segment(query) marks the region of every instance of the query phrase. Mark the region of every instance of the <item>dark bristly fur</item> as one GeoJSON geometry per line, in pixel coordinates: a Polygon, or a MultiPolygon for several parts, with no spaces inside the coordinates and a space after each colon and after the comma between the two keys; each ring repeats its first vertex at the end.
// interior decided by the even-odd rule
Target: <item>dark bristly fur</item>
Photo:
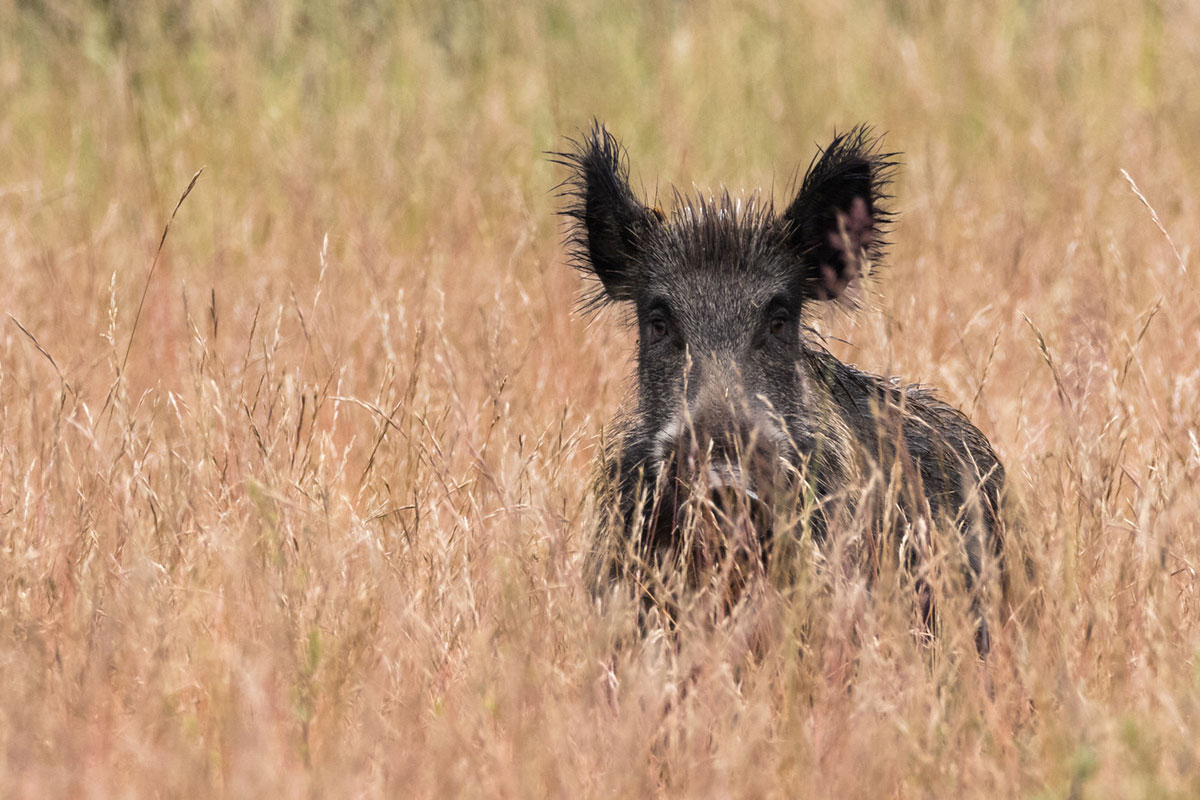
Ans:
{"type": "Polygon", "coordinates": [[[571,173],[561,186],[573,266],[598,281],[585,306],[622,302],[633,311],[639,330],[636,397],[620,413],[604,443],[597,490],[604,511],[587,566],[596,591],[631,582],[653,603],[665,608],[673,602],[665,585],[674,571],[686,576],[685,586],[698,587],[713,569],[737,572],[739,587],[807,532],[826,548],[852,538],[856,564],[870,575],[887,547],[912,571],[924,620],[932,621],[933,601],[928,577],[934,529],[954,531],[977,618],[977,647],[985,654],[990,644],[981,597],[991,570],[1000,566],[1004,470],[986,438],[962,413],[939,401],[926,389],[900,384],[845,365],[805,335],[804,316],[815,301],[846,298],[846,288],[883,255],[889,214],[883,206],[896,160],[864,126],[837,136],[810,165],[794,198],[781,214],[756,196],[738,203],[726,191],[714,198],[676,198],[671,215],[644,206],[629,187],[627,157],[615,138],[596,122],[588,134],[555,159],[571,173]]]}
{"type": "MultiPolygon", "coordinates": [[[[570,258],[574,267],[597,281],[598,285],[586,297],[584,307],[593,308],[608,300],[631,299],[609,288],[609,284],[617,280],[621,264],[628,256],[618,248],[598,252],[589,247],[588,230],[607,223],[597,220],[594,211],[596,204],[605,204],[618,210],[629,236],[638,236],[648,228],[655,214],[638,203],[628,185],[628,157],[616,139],[601,126],[598,121],[594,121],[590,135],[581,142],[571,142],[573,150],[553,154],[552,162],[571,169],[571,175],[560,187],[559,196],[567,200],[569,205],[560,213],[573,220],[568,237],[570,258]]],[[[626,238],[617,233],[618,242],[626,238]]]]}
{"type": "MultiPolygon", "coordinates": [[[[846,133],[837,135],[825,150],[814,157],[807,170],[795,199],[781,216],[791,227],[791,235],[802,241],[813,241],[812,229],[831,225],[830,209],[845,208],[854,196],[862,197],[866,203],[866,210],[874,219],[877,236],[866,248],[865,255],[870,263],[878,263],[886,254],[886,235],[893,215],[881,205],[892,197],[886,193],[898,164],[898,153],[880,153],[880,138],[872,138],[872,128],[859,126],[846,133]]],[[[828,242],[814,244],[808,256],[818,261],[832,257],[828,242]]]]}

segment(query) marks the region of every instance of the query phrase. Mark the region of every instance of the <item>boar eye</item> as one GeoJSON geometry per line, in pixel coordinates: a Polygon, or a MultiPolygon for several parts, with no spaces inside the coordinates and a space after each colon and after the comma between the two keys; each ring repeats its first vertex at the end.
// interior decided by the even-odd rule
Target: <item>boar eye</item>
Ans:
{"type": "Polygon", "coordinates": [[[769,334],[773,337],[778,338],[786,338],[791,329],[792,321],[791,315],[787,308],[783,307],[776,307],[771,313],[768,319],[767,329],[769,334]]]}
{"type": "Polygon", "coordinates": [[[660,341],[666,337],[669,333],[669,324],[666,318],[661,316],[653,316],[647,322],[645,328],[647,341],[652,344],[660,341]]]}
{"type": "Polygon", "coordinates": [[[669,338],[678,349],[684,346],[683,339],[670,308],[665,299],[656,297],[648,306],[643,318],[640,337],[641,341],[647,345],[655,345],[669,338]]]}

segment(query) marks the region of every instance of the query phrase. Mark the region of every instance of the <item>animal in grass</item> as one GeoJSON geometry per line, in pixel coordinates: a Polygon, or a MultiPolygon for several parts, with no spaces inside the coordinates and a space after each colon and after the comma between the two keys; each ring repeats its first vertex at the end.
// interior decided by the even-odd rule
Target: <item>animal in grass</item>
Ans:
{"type": "Polygon", "coordinates": [[[629,185],[627,155],[613,135],[598,123],[556,160],[571,171],[563,185],[573,262],[598,283],[586,303],[623,305],[637,325],[636,390],[604,437],[597,483],[603,513],[586,561],[592,586],[598,593],[620,584],[639,586],[643,601],[670,614],[679,592],[717,585],[727,607],[744,594],[744,587],[806,541],[820,552],[836,550],[870,581],[881,558],[892,557],[911,575],[918,611],[931,632],[935,605],[928,571],[939,539],[931,531],[946,532],[972,600],[978,653],[985,656],[991,646],[982,595],[986,576],[996,574],[1001,564],[1003,467],[986,437],[961,413],[923,388],[874,375],[842,362],[821,346],[805,323],[814,308],[846,296],[847,289],[883,255],[890,214],[883,208],[896,159],[865,126],[837,136],[811,163],[795,196],[779,214],[768,201],[720,196],[690,200],[675,192],[675,209],[667,214],[640,201],[629,185]]]}

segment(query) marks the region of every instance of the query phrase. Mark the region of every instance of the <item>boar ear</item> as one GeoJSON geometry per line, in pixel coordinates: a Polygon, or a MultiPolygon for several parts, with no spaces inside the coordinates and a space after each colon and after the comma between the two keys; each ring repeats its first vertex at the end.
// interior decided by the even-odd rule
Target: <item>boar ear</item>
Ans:
{"type": "Polygon", "coordinates": [[[569,201],[562,214],[569,219],[568,241],[575,267],[599,280],[604,289],[589,300],[592,305],[608,300],[632,300],[636,281],[636,264],[647,235],[661,223],[661,214],[644,206],[637,200],[628,184],[627,156],[617,140],[596,121],[591,130],[581,141],[571,141],[571,151],[551,154],[555,162],[568,168],[572,173],[560,187],[560,195],[569,201]]]}
{"type": "Polygon", "coordinates": [[[833,299],[842,295],[851,281],[864,270],[864,263],[881,257],[885,245],[884,232],[891,215],[880,207],[896,164],[896,154],[879,152],[879,139],[873,137],[870,128],[860,126],[834,138],[830,145],[811,163],[797,195],[783,215],[788,246],[796,255],[801,267],[800,286],[806,299],[833,299]]]}

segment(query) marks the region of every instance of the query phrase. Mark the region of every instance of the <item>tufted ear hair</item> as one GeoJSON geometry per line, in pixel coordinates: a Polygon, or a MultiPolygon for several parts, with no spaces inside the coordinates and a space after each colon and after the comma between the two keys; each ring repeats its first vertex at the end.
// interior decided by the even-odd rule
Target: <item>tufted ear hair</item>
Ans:
{"type": "Polygon", "coordinates": [[[879,205],[890,197],[885,193],[897,163],[897,154],[880,152],[880,138],[874,137],[870,128],[859,126],[838,136],[811,163],[796,196],[782,216],[788,245],[796,256],[801,269],[800,286],[804,299],[830,300],[841,296],[854,278],[863,273],[865,264],[880,257],[885,249],[884,235],[891,215],[879,205]]]}
{"type": "Polygon", "coordinates": [[[594,305],[606,300],[619,301],[632,299],[637,281],[637,264],[647,235],[663,223],[661,213],[646,207],[637,200],[628,184],[628,166],[626,153],[616,139],[596,120],[591,131],[579,141],[569,140],[571,147],[567,152],[552,153],[553,161],[571,170],[571,174],[560,186],[560,195],[569,201],[562,214],[569,219],[568,241],[575,267],[598,279],[603,289],[590,300],[594,305]]]}

